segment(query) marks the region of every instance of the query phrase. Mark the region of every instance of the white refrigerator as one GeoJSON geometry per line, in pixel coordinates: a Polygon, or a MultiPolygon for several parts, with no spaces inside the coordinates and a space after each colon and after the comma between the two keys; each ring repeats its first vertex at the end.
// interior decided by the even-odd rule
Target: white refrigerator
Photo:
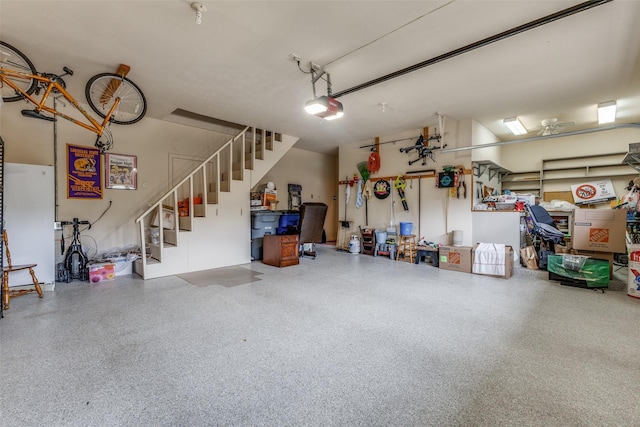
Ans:
{"type": "MultiPolygon", "coordinates": [[[[40,283],[55,283],[55,245],[54,218],[55,214],[54,179],[54,168],[50,166],[4,163],[4,226],[8,235],[10,253],[13,265],[32,263],[38,264],[34,271],[40,283]]],[[[10,287],[33,283],[28,271],[12,272],[9,278],[10,287]]],[[[3,261],[6,266],[6,257],[3,261]]]]}

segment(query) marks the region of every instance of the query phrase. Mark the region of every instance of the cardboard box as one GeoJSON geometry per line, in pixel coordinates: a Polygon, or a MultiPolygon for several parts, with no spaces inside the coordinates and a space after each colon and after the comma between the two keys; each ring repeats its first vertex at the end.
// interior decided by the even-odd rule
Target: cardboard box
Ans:
{"type": "Polygon", "coordinates": [[[133,273],[133,262],[138,257],[132,257],[123,256],[119,257],[110,258],[109,261],[114,264],[115,276],[130,275],[133,273]]]}
{"type": "Polygon", "coordinates": [[[627,294],[632,297],[636,298],[640,298],[640,245],[629,245],[628,277],[628,283],[627,294]]]}
{"type": "Polygon", "coordinates": [[[88,266],[89,272],[89,281],[92,283],[98,283],[98,282],[114,280],[115,276],[115,263],[101,263],[99,264],[92,264],[88,266]]]}
{"type": "Polygon", "coordinates": [[[508,245],[504,245],[504,254],[497,254],[492,244],[488,243],[480,243],[473,246],[473,256],[472,273],[479,274],[508,279],[513,275],[514,263],[514,252],[512,247],[508,245]],[[495,262],[498,260],[502,260],[502,262],[495,262]]]}
{"type": "Polygon", "coordinates": [[[274,190],[265,189],[263,192],[262,197],[262,205],[266,206],[270,206],[269,205],[271,201],[276,201],[277,199],[277,192],[278,191],[274,190]]]}
{"type": "Polygon", "coordinates": [[[441,246],[439,249],[439,268],[448,270],[457,271],[468,273],[471,273],[472,259],[472,247],[458,246],[441,246]]]}
{"type": "Polygon", "coordinates": [[[586,250],[599,252],[622,253],[626,252],[626,210],[600,209],[575,209],[574,214],[571,233],[572,239],[572,247],[577,250],[586,250]]]}

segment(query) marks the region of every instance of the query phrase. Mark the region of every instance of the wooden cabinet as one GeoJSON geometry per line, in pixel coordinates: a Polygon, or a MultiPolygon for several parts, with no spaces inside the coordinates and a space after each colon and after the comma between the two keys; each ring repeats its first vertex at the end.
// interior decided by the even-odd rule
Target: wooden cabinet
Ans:
{"type": "Polygon", "coordinates": [[[263,242],[263,263],[269,265],[280,267],[284,267],[299,264],[298,241],[298,235],[265,235],[263,242]]]}

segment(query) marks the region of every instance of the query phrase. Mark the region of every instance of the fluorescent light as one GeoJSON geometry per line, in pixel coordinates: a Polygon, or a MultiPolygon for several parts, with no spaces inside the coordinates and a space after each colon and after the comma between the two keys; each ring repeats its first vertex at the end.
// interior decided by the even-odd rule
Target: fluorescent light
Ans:
{"type": "Polygon", "coordinates": [[[526,129],[516,116],[511,118],[507,118],[503,120],[503,122],[509,129],[514,135],[523,135],[528,133],[527,129],[526,129]]]}
{"type": "Polygon", "coordinates": [[[607,101],[609,102],[598,103],[598,120],[599,124],[604,124],[611,123],[615,122],[616,108],[616,101],[607,101]]]}
{"type": "Polygon", "coordinates": [[[305,107],[305,111],[310,114],[329,120],[333,120],[342,117],[344,113],[342,104],[338,101],[327,96],[321,96],[306,102],[305,107]]]}

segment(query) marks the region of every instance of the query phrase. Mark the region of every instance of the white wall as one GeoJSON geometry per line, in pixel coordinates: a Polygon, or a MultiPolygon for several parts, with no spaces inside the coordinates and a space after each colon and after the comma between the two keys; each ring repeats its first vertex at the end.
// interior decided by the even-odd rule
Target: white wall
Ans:
{"type": "MultiPolygon", "coordinates": [[[[475,120],[471,120],[471,137],[472,145],[477,146],[499,142],[499,139],[487,129],[475,120]]],[[[495,147],[477,148],[472,151],[472,158],[474,161],[483,160],[491,161],[497,164],[501,164],[502,158],[501,147],[493,146],[495,147]]]]}
{"type": "MultiPolygon", "coordinates": [[[[464,238],[463,245],[471,245],[471,176],[466,176],[467,198],[450,198],[448,189],[435,188],[435,178],[427,178],[408,180],[405,192],[409,210],[405,211],[400,201],[397,190],[393,189],[395,205],[393,212],[396,226],[400,222],[413,222],[413,233],[427,240],[446,244],[451,243],[451,230],[462,230],[464,238]]],[[[440,172],[444,165],[462,165],[466,169],[471,169],[471,153],[467,151],[451,153],[442,153],[438,150],[434,151],[435,162],[428,160],[424,166],[419,161],[409,166],[408,161],[417,158],[415,150],[409,153],[401,153],[398,149],[413,145],[417,137],[422,133],[422,129],[416,129],[397,134],[380,136],[380,143],[407,138],[406,141],[380,145],[381,168],[379,172],[371,177],[396,177],[411,171],[430,169],[440,172]]],[[[378,229],[387,229],[391,220],[391,197],[381,200],[374,197],[368,202],[368,223],[366,218],[364,201],[360,208],[356,208],[356,187],[354,187],[346,211],[347,220],[354,221],[355,226],[370,227],[378,229]]],[[[359,176],[357,164],[368,159],[371,152],[368,148],[358,147],[374,143],[373,139],[346,144],[339,148],[339,180],[351,179],[355,174],[359,176]]],[[[456,121],[446,118],[444,141],[448,148],[471,145],[470,121],[456,121]]],[[[338,192],[338,220],[345,220],[345,185],[340,185],[338,192]]]]}
{"type": "MultiPolygon", "coordinates": [[[[493,188],[501,192],[500,176],[498,175],[491,177],[489,171],[485,169],[481,175],[473,177],[472,193],[474,201],[474,205],[481,202],[483,195],[484,187],[493,188]]],[[[472,145],[477,146],[499,142],[498,138],[486,128],[476,121],[472,119],[472,137],[471,135],[472,145]]],[[[500,166],[504,167],[502,164],[502,154],[501,147],[493,146],[494,147],[479,148],[472,150],[472,157],[473,161],[490,161],[500,166]]]]}

